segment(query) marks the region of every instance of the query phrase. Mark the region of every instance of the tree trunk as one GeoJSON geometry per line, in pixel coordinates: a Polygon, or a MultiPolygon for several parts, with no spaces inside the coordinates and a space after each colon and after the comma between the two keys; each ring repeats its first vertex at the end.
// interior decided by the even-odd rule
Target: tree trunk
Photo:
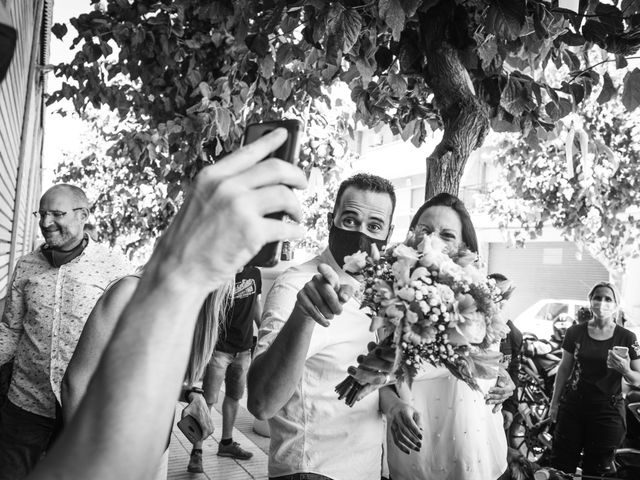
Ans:
{"type": "Polygon", "coordinates": [[[425,200],[441,192],[446,192],[457,195],[461,178],[469,155],[483,143],[489,130],[489,124],[487,108],[476,96],[469,74],[459,58],[457,50],[450,42],[448,33],[453,17],[454,3],[449,0],[444,0],[420,15],[420,32],[427,61],[425,80],[434,92],[434,102],[442,118],[444,129],[443,138],[426,161],[425,200]]]}

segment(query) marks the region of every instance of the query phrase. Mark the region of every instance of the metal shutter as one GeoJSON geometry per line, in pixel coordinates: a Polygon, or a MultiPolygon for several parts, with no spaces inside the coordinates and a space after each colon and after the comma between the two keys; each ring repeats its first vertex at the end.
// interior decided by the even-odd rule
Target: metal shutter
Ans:
{"type": "Polygon", "coordinates": [[[12,23],[18,32],[18,39],[14,56],[6,78],[0,86],[0,298],[4,296],[10,273],[15,260],[32,249],[36,223],[30,212],[38,198],[41,187],[41,156],[43,133],[43,98],[44,84],[38,65],[46,61],[46,48],[42,48],[48,41],[49,36],[48,27],[42,28],[43,18],[48,20],[51,12],[51,2],[42,0],[31,2],[1,0],[8,6],[12,23]]]}
{"type": "Polygon", "coordinates": [[[500,272],[515,282],[516,290],[505,307],[505,313],[512,319],[538,300],[548,298],[586,300],[589,289],[596,283],[609,280],[608,271],[586,251],[582,253],[582,259],[578,260],[578,251],[574,242],[528,242],[524,248],[509,247],[504,243],[489,243],[488,272],[500,272]]]}

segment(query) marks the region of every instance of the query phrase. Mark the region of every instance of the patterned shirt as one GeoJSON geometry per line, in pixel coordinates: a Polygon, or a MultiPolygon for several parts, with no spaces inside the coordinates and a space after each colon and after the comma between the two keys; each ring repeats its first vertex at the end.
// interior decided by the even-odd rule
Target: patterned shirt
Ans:
{"type": "Polygon", "coordinates": [[[131,272],[133,268],[121,253],[117,253],[99,244],[90,241],[81,255],[59,268],[52,267],[38,249],[20,258],[17,264],[7,296],[4,313],[0,325],[0,366],[14,358],[14,366],[8,399],[17,406],[32,413],[51,418],[55,417],[55,400],[60,401],[60,388],[62,379],[88,316],[107,285],[115,279],[131,272]]]}

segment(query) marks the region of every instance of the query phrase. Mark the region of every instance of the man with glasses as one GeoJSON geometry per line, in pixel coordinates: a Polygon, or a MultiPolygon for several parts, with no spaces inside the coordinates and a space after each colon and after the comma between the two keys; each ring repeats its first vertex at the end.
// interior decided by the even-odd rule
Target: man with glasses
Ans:
{"type": "Polygon", "coordinates": [[[60,424],[59,406],[61,381],[74,350],[88,315],[108,284],[133,270],[124,256],[92,241],[84,231],[89,216],[89,203],[83,191],[73,185],[61,184],[50,188],[41,198],[39,210],[35,212],[45,244],[18,260],[8,291],[4,313],[0,322],[0,365],[14,360],[12,377],[6,400],[0,409],[0,479],[21,479],[30,472],[51,443],[60,424]]]}

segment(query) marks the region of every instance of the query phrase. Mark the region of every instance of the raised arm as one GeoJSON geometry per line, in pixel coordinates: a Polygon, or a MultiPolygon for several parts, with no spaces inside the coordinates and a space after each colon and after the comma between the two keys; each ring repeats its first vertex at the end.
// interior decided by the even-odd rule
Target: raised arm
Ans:
{"type": "Polygon", "coordinates": [[[149,478],[166,446],[166,440],[189,356],[197,314],[207,294],[229,279],[268,242],[301,237],[304,232],[300,226],[266,218],[266,214],[283,211],[297,221],[301,216],[299,202],[288,187],[305,188],[306,180],[302,171],[291,165],[273,158],[260,162],[286,140],[286,131],[278,129],[200,172],[193,189],[158,245],[130,302],[124,310],[77,411],[51,451],[29,479],[87,479],[98,480],[118,478],[137,479],[149,478]]]}
{"type": "MultiPolygon", "coordinates": [[[[329,265],[321,264],[318,268],[318,273],[298,292],[294,306],[287,320],[268,349],[254,358],[248,374],[248,410],[259,419],[267,419],[273,417],[292,396],[301,378],[316,322],[326,327],[334,317],[342,312],[342,305],[353,295],[353,289],[340,284],[338,275],[329,265]]],[[[272,288],[267,303],[278,301],[279,290],[287,287],[272,288]]],[[[267,323],[273,319],[263,317],[263,323],[267,323]]],[[[266,326],[262,325],[261,336],[266,326]]]]}
{"type": "Polygon", "coordinates": [[[85,395],[90,380],[97,368],[100,359],[122,313],[137,287],[139,279],[133,276],[129,276],[121,279],[105,292],[96,304],[86,322],[71,360],[64,375],[61,388],[62,410],[65,423],[69,422],[77,410],[81,400],[85,395]]]}

